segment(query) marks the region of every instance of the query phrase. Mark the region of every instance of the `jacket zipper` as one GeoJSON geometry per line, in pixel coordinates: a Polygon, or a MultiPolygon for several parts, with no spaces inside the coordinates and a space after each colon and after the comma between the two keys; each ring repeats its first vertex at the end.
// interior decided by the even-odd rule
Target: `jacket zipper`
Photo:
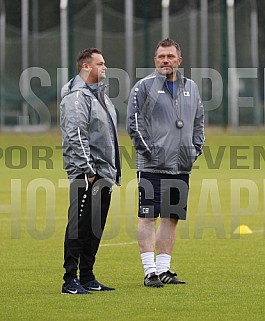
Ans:
{"type": "MultiPolygon", "coordinates": [[[[173,109],[175,112],[178,119],[178,98],[180,95],[181,88],[179,86],[178,93],[176,99],[173,98],[168,87],[166,82],[165,81],[165,85],[168,92],[169,93],[172,104],[173,109]]],[[[179,169],[178,167],[179,163],[179,159],[181,144],[182,136],[182,132],[181,128],[177,130],[181,131],[180,132],[179,137],[179,146],[176,158],[177,172],[179,169]]],[[[179,108],[179,112],[180,118],[181,120],[181,111],[179,108]]]]}

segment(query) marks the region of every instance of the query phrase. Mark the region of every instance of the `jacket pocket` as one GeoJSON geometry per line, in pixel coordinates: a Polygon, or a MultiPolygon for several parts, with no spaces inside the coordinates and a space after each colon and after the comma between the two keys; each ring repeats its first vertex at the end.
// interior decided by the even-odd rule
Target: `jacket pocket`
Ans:
{"type": "Polygon", "coordinates": [[[154,144],[153,143],[151,150],[151,160],[150,158],[151,164],[152,166],[158,169],[167,169],[166,151],[164,147],[158,146],[154,144]]]}
{"type": "Polygon", "coordinates": [[[197,153],[195,148],[192,144],[192,146],[181,146],[179,152],[179,170],[182,171],[190,171],[192,168],[193,164],[197,158],[197,153]]]}

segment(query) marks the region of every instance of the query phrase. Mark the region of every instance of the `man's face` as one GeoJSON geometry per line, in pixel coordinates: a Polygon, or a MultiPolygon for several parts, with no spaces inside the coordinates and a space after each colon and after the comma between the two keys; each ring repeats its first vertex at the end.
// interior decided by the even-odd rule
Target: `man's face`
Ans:
{"type": "Polygon", "coordinates": [[[157,50],[156,55],[154,58],[155,66],[158,71],[162,74],[166,76],[169,78],[173,77],[173,75],[182,62],[182,57],[180,57],[178,52],[175,46],[170,46],[168,47],[159,47],[157,50]]]}
{"type": "Polygon", "coordinates": [[[93,53],[92,56],[92,58],[88,60],[88,62],[83,63],[83,69],[84,69],[89,72],[88,73],[87,82],[90,83],[97,83],[106,78],[106,72],[107,66],[106,68],[105,62],[102,55],[101,54],[93,53]]]}

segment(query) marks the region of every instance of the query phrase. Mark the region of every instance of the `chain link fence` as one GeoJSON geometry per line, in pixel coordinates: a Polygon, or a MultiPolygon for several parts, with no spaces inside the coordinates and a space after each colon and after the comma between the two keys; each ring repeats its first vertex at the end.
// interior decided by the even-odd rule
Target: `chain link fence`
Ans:
{"type": "MultiPolygon", "coordinates": [[[[228,102],[229,88],[228,55],[226,26],[227,22],[222,1],[210,1],[207,17],[202,17],[199,9],[187,6],[176,14],[170,14],[170,37],[181,44],[183,60],[182,70],[187,77],[195,78],[198,82],[202,97],[206,107],[207,121],[208,125],[215,125],[226,126],[229,112],[228,102]],[[218,78],[201,79],[198,68],[207,67],[215,71],[218,78]],[[203,19],[207,19],[207,35],[202,33],[203,19]],[[213,100],[216,94],[213,90],[218,91],[218,101],[213,100]],[[206,39],[206,48],[202,39],[206,39]],[[218,79],[219,83],[213,84],[218,79]]],[[[38,67],[34,71],[30,84],[31,91],[30,97],[26,97],[28,108],[29,126],[39,126],[41,116],[39,111],[46,108],[49,112],[51,126],[58,126],[58,108],[60,88],[58,88],[58,68],[61,68],[60,26],[58,21],[58,27],[37,34],[29,33],[29,67],[38,67]]],[[[238,109],[239,115],[239,125],[263,125],[264,119],[262,102],[263,98],[263,69],[253,65],[251,55],[251,0],[241,0],[235,7],[236,68],[245,68],[250,75],[250,79],[245,76],[239,80],[239,96],[244,97],[255,97],[247,106],[238,109]]],[[[103,44],[101,48],[109,70],[110,96],[115,103],[119,116],[119,128],[125,128],[126,106],[126,100],[129,94],[128,90],[122,86],[126,71],[125,46],[125,16],[103,4],[103,44]]],[[[6,26],[5,67],[1,75],[1,122],[2,130],[7,129],[14,130],[20,126],[23,118],[23,104],[25,98],[21,92],[20,79],[22,74],[21,37],[21,31],[8,25],[6,26]]],[[[153,68],[153,59],[155,46],[161,38],[161,32],[162,24],[161,19],[150,20],[144,17],[134,19],[133,50],[135,75],[130,81],[131,87],[138,78],[136,68],[153,68]]],[[[69,40],[69,79],[75,72],[75,56],[83,48],[96,46],[95,31],[95,1],[88,1],[87,5],[78,13],[70,17],[69,40]]]]}

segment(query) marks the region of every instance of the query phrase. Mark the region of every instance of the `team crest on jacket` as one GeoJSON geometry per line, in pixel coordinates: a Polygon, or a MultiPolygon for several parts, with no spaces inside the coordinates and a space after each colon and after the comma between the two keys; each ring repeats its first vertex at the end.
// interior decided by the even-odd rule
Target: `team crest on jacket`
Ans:
{"type": "Polygon", "coordinates": [[[98,193],[99,189],[99,185],[95,185],[97,186],[93,186],[92,193],[93,197],[94,196],[98,193]]]}

